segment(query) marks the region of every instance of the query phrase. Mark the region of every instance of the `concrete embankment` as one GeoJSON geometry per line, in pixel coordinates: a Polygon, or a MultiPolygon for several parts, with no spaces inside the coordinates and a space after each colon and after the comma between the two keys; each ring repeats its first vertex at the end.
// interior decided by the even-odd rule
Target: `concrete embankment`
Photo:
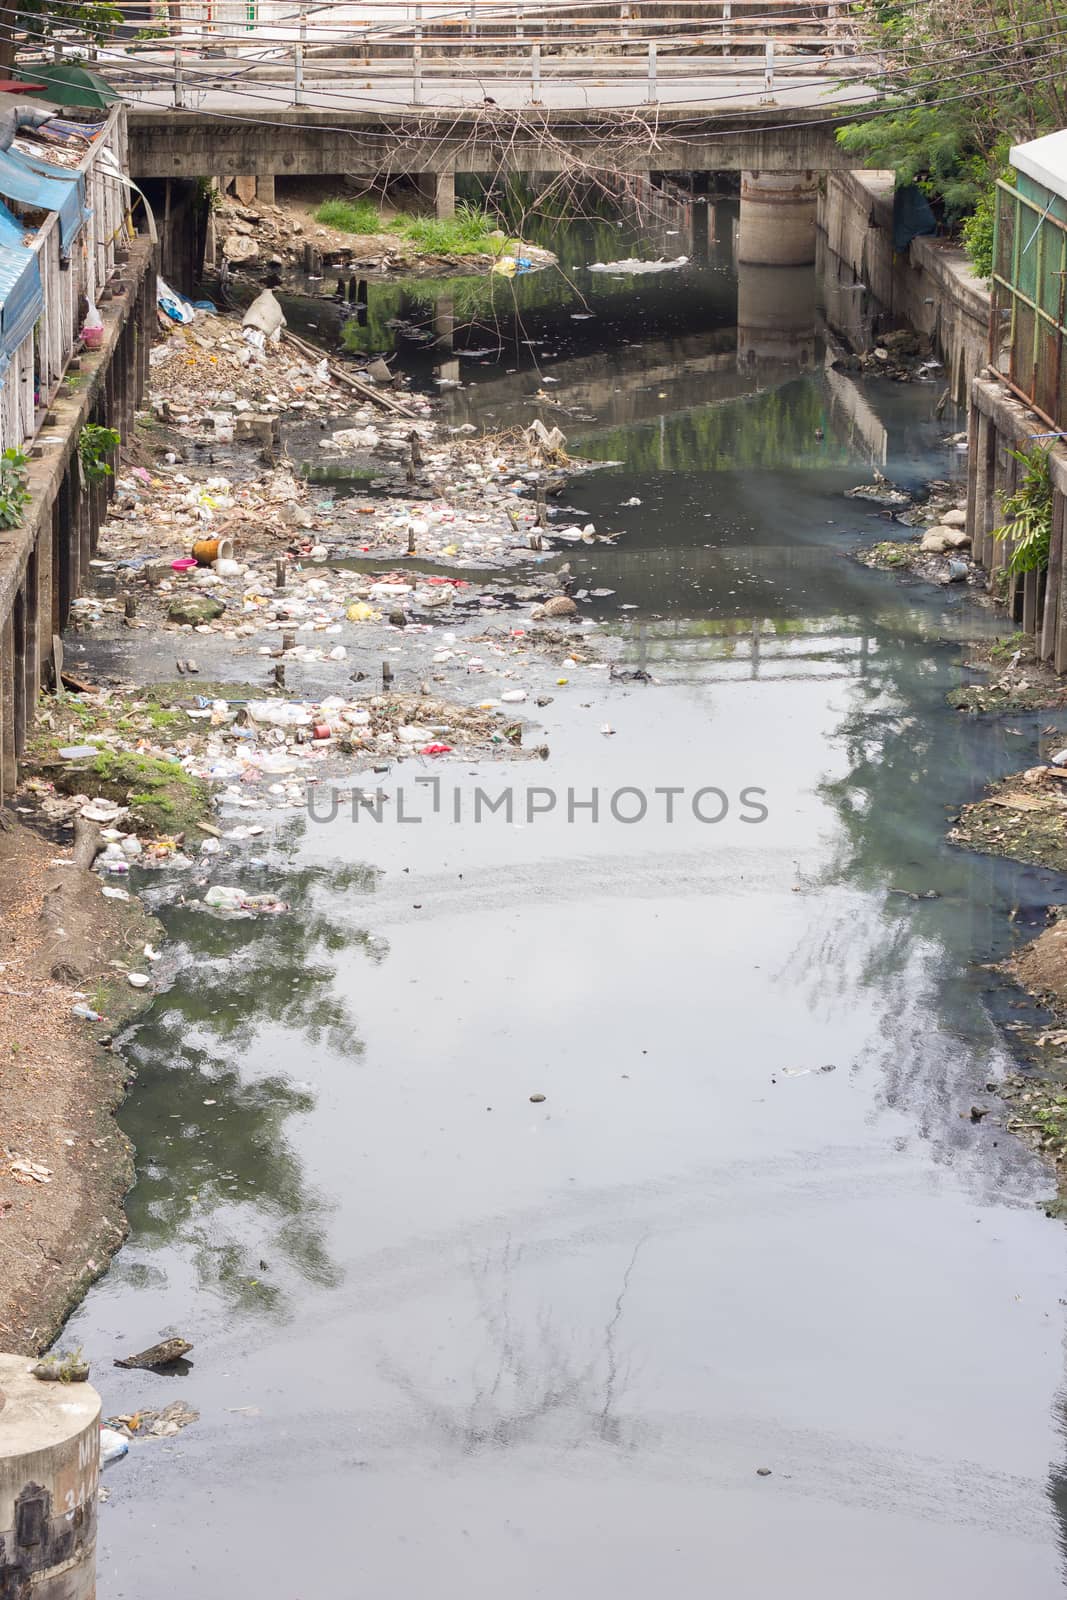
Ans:
{"type": "Polygon", "coordinates": [[[869,348],[873,335],[885,327],[906,324],[928,339],[944,365],[950,397],[958,405],[967,405],[972,381],[987,361],[990,299],[985,281],[976,275],[963,248],[939,238],[915,237],[904,252],[893,249],[894,176],[891,172],[847,171],[828,174],[819,205],[820,242],[824,253],[826,313],[830,326],[860,351],[869,348]]]}

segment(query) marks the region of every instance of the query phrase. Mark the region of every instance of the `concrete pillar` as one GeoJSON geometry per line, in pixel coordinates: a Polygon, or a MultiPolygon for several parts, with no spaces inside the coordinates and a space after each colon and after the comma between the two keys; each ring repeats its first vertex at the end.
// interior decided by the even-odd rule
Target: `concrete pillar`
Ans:
{"type": "Polygon", "coordinates": [[[422,201],[440,221],[455,216],[455,173],[426,173],[415,176],[414,182],[422,201]]]}
{"type": "Polygon", "coordinates": [[[983,412],[979,412],[977,421],[974,505],[974,517],[972,535],[972,558],[988,570],[992,564],[992,541],[989,534],[993,525],[993,493],[996,453],[996,431],[990,418],[983,412]]]}
{"type": "Polygon", "coordinates": [[[264,204],[276,204],[275,176],[272,174],[256,177],[256,198],[264,204]]]}
{"type": "Polygon", "coordinates": [[[738,274],[738,306],[737,311],[738,367],[744,370],[768,364],[813,366],[815,358],[816,334],[816,276],[813,267],[747,266],[738,274]]]}
{"type": "Polygon", "coordinates": [[[88,1383],[43,1383],[31,1375],[29,1357],[0,1355],[0,1595],[33,1595],[34,1600],[93,1600],[96,1592],[96,1518],[99,1460],[100,1397],[88,1383]]]}
{"type": "Polygon", "coordinates": [[[233,179],[233,187],[235,195],[241,204],[249,205],[255,201],[257,194],[257,178],[253,176],[238,176],[233,179]]]}
{"type": "Polygon", "coordinates": [[[456,321],[454,297],[450,294],[437,296],[434,302],[434,318],[435,348],[452,353],[454,346],[454,334],[456,321]]]}
{"type": "Polygon", "coordinates": [[[772,266],[792,266],[810,263],[815,259],[817,225],[817,176],[811,170],[797,173],[742,171],[738,247],[738,263],[772,266]]]}

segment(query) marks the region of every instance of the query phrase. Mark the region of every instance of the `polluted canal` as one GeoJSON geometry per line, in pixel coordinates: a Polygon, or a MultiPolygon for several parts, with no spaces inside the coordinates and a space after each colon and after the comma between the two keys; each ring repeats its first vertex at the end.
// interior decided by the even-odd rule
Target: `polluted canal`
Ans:
{"type": "MultiPolygon", "coordinates": [[[[181,1401],[199,1417],[167,1438],[138,1439],[106,1476],[98,1585],[105,1600],[228,1600],[235,1585],[273,1600],[365,1594],[642,1594],[665,1579],[685,1597],[716,1583],[732,1596],[819,1595],[1060,1594],[1063,1577],[1063,1225],[1042,1214],[1054,1177],[1004,1129],[990,1086],[1013,1069],[1003,1023],[1019,1016],[1017,994],[986,968],[1037,927],[1059,879],[950,846],[945,828],[988,778],[1018,766],[1038,721],[980,722],[948,709],[945,695],[965,678],[966,642],[1008,630],[966,585],[909,585],[852,559],[887,531],[879,505],[845,496],[877,468],[910,494],[937,478],[963,484],[956,418],[935,416],[939,385],[824,372],[813,270],[733,272],[728,207],[708,207],[717,235],[687,265],[643,276],[585,270],[649,246],[601,226],[519,296],[473,306],[452,290],[375,291],[347,343],[380,351],[386,338],[453,427],[561,426],[569,452],[603,464],[569,480],[549,520],[619,535],[530,558],[535,576],[568,561],[583,604],[578,646],[513,669],[526,760],[489,745],[367,766],[358,780],[384,792],[378,810],[343,799],[225,813],[263,831],[178,871],[132,873],[168,934],[151,1007],[120,1042],[134,1075],[119,1121],[137,1149],[129,1240],[73,1318],[64,1340],[91,1353],[110,1416],[181,1401]],[[199,903],[212,884],[288,907],[274,916],[211,916],[199,903]],[[174,1335],[192,1345],[167,1375],[109,1363],[174,1335]],[[419,337],[419,324],[452,335],[451,351],[419,337]]],[[[452,651],[451,699],[472,706],[504,687],[461,627],[437,624],[417,641],[420,664],[452,651]]],[[[174,671],[158,642],[84,634],[79,670],[146,681],[174,671]]],[[[295,697],[376,692],[351,682],[352,657],[288,671],[295,697]]],[[[228,663],[206,635],[193,638],[202,678],[268,680],[270,660],[228,663]]],[[[321,492],[344,491],[344,467],[299,423],[288,448],[316,465],[321,492]]],[[[427,670],[396,656],[401,690],[427,670]]],[[[323,576],[375,565],[358,553],[323,576]]]]}

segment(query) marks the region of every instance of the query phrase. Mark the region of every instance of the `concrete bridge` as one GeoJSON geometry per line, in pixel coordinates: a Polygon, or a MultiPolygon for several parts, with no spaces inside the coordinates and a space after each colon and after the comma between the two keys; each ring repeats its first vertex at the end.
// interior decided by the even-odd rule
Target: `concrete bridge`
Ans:
{"type": "Polygon", "coordinates": [[[245,31],[190,18],[171,47],[153,43],[106,54],[101,63],[129,104],[132,173],[146,179],[242,178],[268,203],[278,176],[342,176],[372,183],[401,174],[418,180],[439,217],[454,211],[456,174],[657,173],[742,173],[740,260],[766,265],[813,260],[817,175],[856,163],[836,142],[836,129],[877,97],[878,64],[861,55],[846,0],[631,0],[616,6],[579,0],[455,4],[453,0],[375,0],[371,10],[345,21],[336,6],[266,16],[245,31]]]}
{"type": "Polygon", "coordinates": [[[437,216],[453,214],[457,174],[552,174],[572,169],[577,177],[598,169],[622,173],[742,173],[739,260],[751,264],[791,265],[814,260],[817,189],[820,174],[857,165],[836,141],[836,129],[848,121],[856,106],[776,106],[736,108],[658,107],[654,117],[636,117],[618,108],[547,108],[511,113],[500,107],[438,109],[406,107],[387,113],[350,106],[343,111],[289,106],[250,116],[248,108],[217,110],[207,95],[201,107],[179,111],[138,104],[129,113],[131,171],[136,179],[255,178],[258,198],[270,203],[276,177],[319,175],[364,178],[369,185],[400,174],[419,179],[437,216]]]}

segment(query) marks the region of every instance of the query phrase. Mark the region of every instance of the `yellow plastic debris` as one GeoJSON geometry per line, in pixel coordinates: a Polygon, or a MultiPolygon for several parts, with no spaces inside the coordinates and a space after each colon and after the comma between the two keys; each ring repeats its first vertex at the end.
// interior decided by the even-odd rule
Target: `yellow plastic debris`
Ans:
{"type": "Polygon", "coordinates": [[[355,601],[347,607],[346,614],[348,620],[355,622],[363,622],[380,619],[380,614],[364,601],[355,601]]]}

